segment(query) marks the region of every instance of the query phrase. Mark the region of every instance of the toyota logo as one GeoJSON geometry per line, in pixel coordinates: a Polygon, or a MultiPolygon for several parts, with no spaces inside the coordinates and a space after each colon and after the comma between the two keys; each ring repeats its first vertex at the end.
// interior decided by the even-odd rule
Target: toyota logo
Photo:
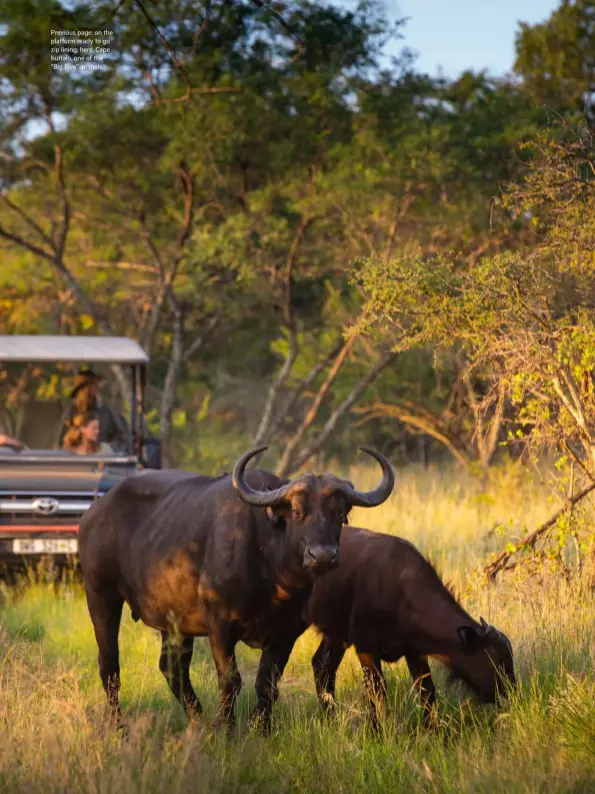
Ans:
{"type": "Polygon", "coordinates": [[[59,508],[59,503],[57,499],[44,497],[42,498],[38,498],[33,501],[33,508],[36,512],[45,516],[55,514],[59,508]]]}

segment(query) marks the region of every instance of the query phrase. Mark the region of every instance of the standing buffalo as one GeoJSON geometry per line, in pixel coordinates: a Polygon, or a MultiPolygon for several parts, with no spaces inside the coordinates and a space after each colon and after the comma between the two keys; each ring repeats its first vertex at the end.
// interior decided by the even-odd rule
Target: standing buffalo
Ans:
{"type": "Polygon", "coordinates": [[[383,473],[381,484],[368,494],[355,490],[352,484],[331,474],[305,474],[289,482],[265,471],[244,472],[248,461],[267,447],[246,452],[236,463],[232,476],[209,477],[177,472],[147,472],[123,481],[89,509],[80,525],[80,557],[88,605],[99,649],[99,671],[112,714],[119,715],[120,676],[118,634],[124,601],[129,604],[133,617],[162,632],[162,650],[159,665],[172,691],[189,716],[202,710],[189,676],[194,636],[208,636],[218,675],[220,692],[219,723],[234,724],[233,706],[242,682],[236,663],[235,646],[239,640],[263,650],[256,681],[257,713],[265,730],[269,728],[271,708],[278,695],[278,684],[296,638],[305,630],[302,614],[316,576],[338,564],[340,532],[352,506],[374,507],[389,498],[395,477],[387,458],[370,449],[362,448],[380,463],[383,473]]]}
{"type": "Polygon", "coordinates": [[[341,566],[315,582],[305,615],[324,635],[312,661],[319,704],[326,708],[333,705],[336,673],[347,648],[354,645],[364,674],[364,691],[368,701],[372,723],[376,728],[378,723],[377,707],[383,705],[387,693],[380,662],[395,662],[404,656],[415,685],[421,692],[427,720],[435,702],[435,690],[427,660],[428,656],[438,659],[449,668],[454,676],[465,681],[483,702],[495,702],[505,680],[515,682],[511,644],[505,635],[481,619],[480,625],[468,615],[441,581],[436,572],[412,544],[400,538],[348,526],[343,529],[340,546],[341,566]]]}

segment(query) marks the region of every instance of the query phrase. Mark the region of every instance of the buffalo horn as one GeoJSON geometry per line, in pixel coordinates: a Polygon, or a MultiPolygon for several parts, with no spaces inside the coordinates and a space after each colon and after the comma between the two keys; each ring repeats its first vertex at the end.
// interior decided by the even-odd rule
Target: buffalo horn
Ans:
{"type": "Polygon", "coordinates": [[[499,634],[498,630],[493,626],[487,623],[483,617],[480,617],[480,622],[486,636],[490,634],[499,634]]]}
{"type": "Polygon", "coordinates": [[[253,490],[247,483],[244,476],[245,469],[249,460],[266,450],[268,446],[263,446],[251,450],[240,457],[233,469],[232,478],[233,485],[241,499],[246,503],[253,506],[272,506],[280,500],[286,493],[291,483],[274,490],[262,491],[253,490]]]}
{"type": "Polygon", "coordinates": [[[395,480],[393,469],[389,461],[380,453],[369,447],[363,446],[360,449],[373,457],[382,466],[383,476],[380,485],[374,490],[367,492],[362,492],[352,488],[349,494],[350,501],[352,506],[369,507],[374,507],[379,505],[388,499],[393,489],[395,480]]]}

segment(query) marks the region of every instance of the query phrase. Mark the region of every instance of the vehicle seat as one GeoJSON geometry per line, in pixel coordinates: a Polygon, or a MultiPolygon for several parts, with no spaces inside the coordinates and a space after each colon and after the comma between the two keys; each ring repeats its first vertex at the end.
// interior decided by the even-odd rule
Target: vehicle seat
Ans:
{"type": "Polygon", "coordinates": [[[30,400],[22,405],[17,421],[16,432],[16,438],[31,449],[54,449],[58,447],[62,430],[66,416],[67,409],[61,400],[44,401],[40,400],[30,400]]]}

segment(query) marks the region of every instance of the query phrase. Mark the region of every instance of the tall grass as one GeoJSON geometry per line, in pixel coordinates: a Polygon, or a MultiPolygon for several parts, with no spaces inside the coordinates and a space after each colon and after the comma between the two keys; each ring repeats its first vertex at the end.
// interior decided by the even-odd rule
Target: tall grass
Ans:
{"type": "MultiPolygon", "coordinates": [[[[81,586],[31,584],[20,590],[4,590],[0,618],[0,791],[15,792],[295,792],[582,792],[595,791],[595,679],[592,672],[595,643],[595,600],[582,582],[514,580],[486,590],[473,575],[488,553],[505,543],[505,537],[538,525],[554,508],[546,492],[527,475],[505,471],[485,483],[459,473],[411,469],[400,473],[393,499],[379,509],[354,511],[352,523],[404,536],[416,543],[463,592],[464,606],[476,617],[481,614],[511,636],[521,685],[504,712],[478,706],[462,688],[450,688],[439,666],[435,667],[439,693],[440,723],[437,731],[423,731],[407,674],[402,663],[387,669],[390,709],[382,736],[368,732],[360,689],[361,677],[355,657],[350,651],[338,675],[338,718],[327,723],[318,716],[309,661],[318,641],[310,631],[296,645],[282,683],[282,694],[276,709],[273,735],[267,740],[249,731],[246,719],[254,702],[253,685],[259,653],[239,645],[238,661],[245,682],[238,706],[238,731],[233,742],[211,730],[217,703],[216,676],[206,640],[196,640],[192,677],[206,712],[200,724],[188,726],[157,668],[160,642],[156,633],[132,621],[126,609],[121,634],[122,704],[130,725],[130,737],[124,740],[105,727],[104,696],[97,673],[95,642],[81,586]]],[[[371,486],[377,472],[359,469],[350,473],[361,487],[371,486]]]]}

